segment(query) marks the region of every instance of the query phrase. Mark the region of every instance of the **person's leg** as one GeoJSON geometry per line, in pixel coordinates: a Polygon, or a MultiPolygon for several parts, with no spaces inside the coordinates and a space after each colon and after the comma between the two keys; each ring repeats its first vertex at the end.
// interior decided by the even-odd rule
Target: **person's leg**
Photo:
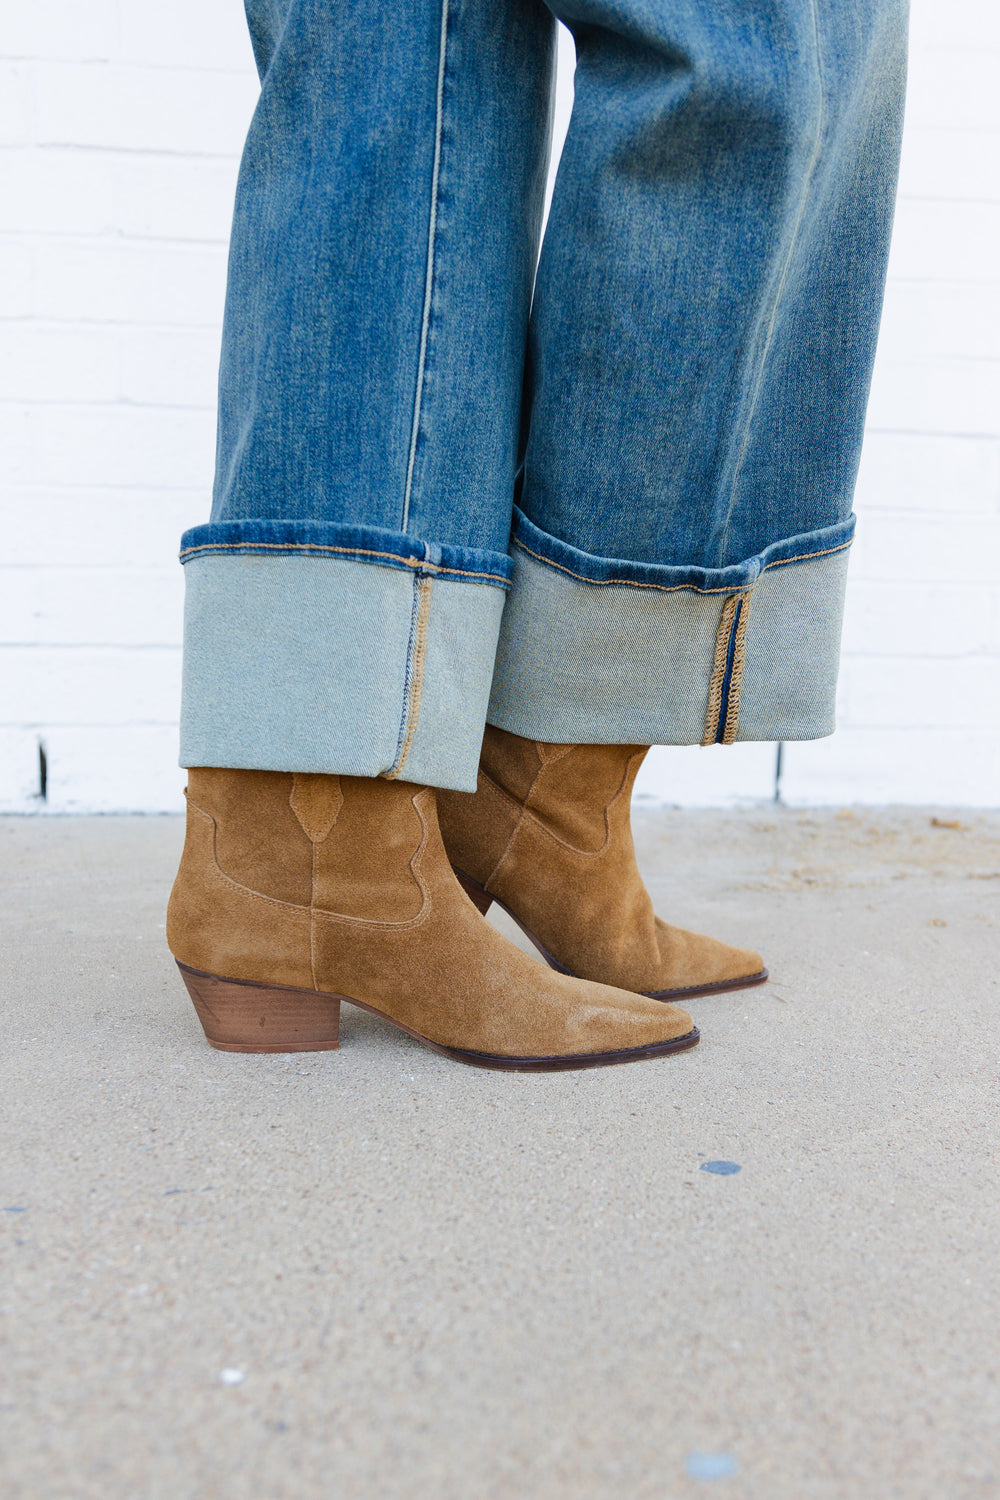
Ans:
{"type": "Polygon", "coordinates": [[[551,0],[577,36],[576,99],[539,266],[530,332],[526,451],[514,544],[515,586],[503,621],[489,722],[527,737],[555,741],[670,744],[811,738],[831,732],[852,498],[881,303],[894,200],[903,94],[905,3],[891,0],[551,0]]]}
{"type": "Polygon", "coordinates": [[[576,98],[538,271],[529,342],[524,461],[513,541],[514,585],[501,630],[478,795],[441,798],[442,825],[455,865],[522,920],[550,956],[571,971],[653,992],[725,987],[762,978],[750,957],[657,925],[634,863],[627,819],[628,794],[645,745],[805,739],[831,733],[854,484],[879,317],[895,191],[904,79],[904,0],[550,0],[577,38],[576,98]]]}
{"type": "Polygon", "coordinates": [[[187,597],[181,764],[400,777],[441,786],[473,788],[499,624],[512,570],[508,552],[526,332],[547,165],[554,22],[539,0],[320,3],[315,0],[249,0],[248,11],[261,77],[261,96],[249,132],[237,190],[221,365],[217,472],[211,520],[182,539],[187,597]]]}
{"type": "Polygon", "coordinates": [[[629,993],[544,972],[486,924],[452,875],[438,829],[432,786],[474,787],[497,632],[512,565],[507,554],[524,346],[547,148],[552,19],[534,0],[322,3],[317,0],[252,0],[248,10],[263,82],[238,189],[221,370],[218,469],[212,520],[184,536],[187,597],[181,760],[190,768],[186,846],[168,910],[167,937],[210,1041],[227,1049],[262,1051],[335,1047],[341,998],[369,1007],[454,1058],[500,1068],[584,1066],[660,1055],[693,1046],[699,1036],[686,1012],[629,993]]]}

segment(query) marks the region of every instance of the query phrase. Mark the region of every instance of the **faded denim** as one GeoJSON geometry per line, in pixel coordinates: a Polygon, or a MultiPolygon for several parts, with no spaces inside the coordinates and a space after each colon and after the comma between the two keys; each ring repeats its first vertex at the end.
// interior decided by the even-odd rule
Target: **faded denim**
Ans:
{"type": "Polygon", "coordinates": [[[238,182],[220,380],[218,461],[212,519],[182,539],[188,581],[182,763],[389,775],[471,790],[484,720],[544,740],[679,743],[810,737],[831,732],[851,508],[892,220],[903,89],[906,8],[900,0],[511,0],[247,0],[262,87],[238,182]],[[573,30],[577,46],[576,102],[535,278],[549,135],[555,15],[573,30]]]}

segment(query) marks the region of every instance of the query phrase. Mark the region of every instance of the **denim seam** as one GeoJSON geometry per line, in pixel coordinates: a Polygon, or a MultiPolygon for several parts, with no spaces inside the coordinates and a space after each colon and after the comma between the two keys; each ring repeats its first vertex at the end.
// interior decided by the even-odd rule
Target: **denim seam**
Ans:
{"type": "Polygon", "coordinates": [[[400,530],[407,532],[417,447],[421,422],[434,279],[436,264],[437,221],[443,129],[443,111],[449,13],[449,0],[442,0],[440,23],[439,49],[435,101],[435,133],[424,294],[415,396],[400,530]]]}
{"type": "Polygon", "coordinates": [[[728,745],[734,743],[738,731],[742,682],[746,651],[746,641],[753,590],[740,599],[734,629],[733,655],[730,670],[724,723],[721,744],[728,745]]]}
{"type": "Polygon", "coordinates": [[[396,746],[392,763],[382,774],[387,779],[394,779],[405,739],[412,687],[412,663],[420,601],[416,578],[414,578],[414,585],[411,592],[411,606],[409,627],[404,655],[403,672],[403,686],[396,746]]]}
{"type": "MultiPolygon", "coordinates": [[[[587,584],[599,587],[610,585],[668,593],[686,591],[704,595],[728,594],[734,598],[740,591],[741,585],[721,586],[717,588],[703,588],[693,584],[665,585],[622,578],[594,579],[576,572],[533,550],[518,538],[514,538],[512,545],[546,566],[587,584]]],[[[776,559],[765,564],[760,570],[758,577],[771,568],[778,567],[830,555],[848,549],[852,544],[853,538],[835,547],[798,555],[785,559],[776,559]]]]}
{"type": "Polygon", "coordinates": [[[717,632],[712,670],[709,681],[705,720],[701,745],[710,745],[716,742],[721,711],[730,639],[739,596],[731,595],[724,604],[717,632]]]}
{"type": "Polygon", "coordinates": [[[413,658],[418,629],[418,625],[421,601],[418,580],[415,576],[411,597],[410,623],[404,655],[404,672],[403,691],[396,748],[392,763],[383,774],[386,779],[395,779],[406,736],[413,684],[413,658]]]}
{"type": "Polygon", "coordinates": [[[736,637],[738,626],[742,611],[741,606],[742,601],[737,600],[726,645],[725,667],[720,696],[721,701],[716,729],[715,741],[718,745],[724,741],[726,722],[729,716],[733,669],[735,661],[736,637]]]}
{"type": "Polygon", "coordinates": [[[750,443],[752,423],[763,383],[765,362],[771,347],[776,323],[796,247],[798,243],[809,197],[821,155],[823,132],[826,118],[820,33],[815,0],[810,0],[819,94],[815,139],[802,191],[798,212],[775,294],[758,364],[758,371],[744,425],[743,439],[734,469],[726,523],[720,546],[723,552],[727,541],[736,497],[736,489],[750,443]]]}
{"type": "Polygon", "coordinates": [[[774,567],[779,567],[803,561],[809,561],[815,558],[831,555],[849,548],[853,545],[853,537],[848,540],[834,547],[803,554],[798,554],[789,558],[775,559],[765,564],[761,569],[761,575],[766,571],[774,567]]]}
{"type": "Polygon", "coordinates": [[[510,588],[510,580],[501,575],[482,571],[468,570],[428,562],[424,559],[407,558],[395,553],[322,544],[278,543],[251,542],[247,543],[208,543],[186,549],[179,554],[182,563],[200,554],[237,555],[281,551],[290,551],[304,555],[329,553],[358,558],[382,559],[407,568],[419,575],[446,575],[469,579],[482,579],[510,588]]]}
{"type": "Polygon", "coordinates": [[[432,585],[430,578],[418,576],[414,581],[414,612],[411,622],[411,632],[407,650],[407,668],[403,710],[396,758],[392,767],[385,774],[385,779],[394,780],[400,777],[409,755],[419,719],[426,658],[427,631],[432,585]]]}

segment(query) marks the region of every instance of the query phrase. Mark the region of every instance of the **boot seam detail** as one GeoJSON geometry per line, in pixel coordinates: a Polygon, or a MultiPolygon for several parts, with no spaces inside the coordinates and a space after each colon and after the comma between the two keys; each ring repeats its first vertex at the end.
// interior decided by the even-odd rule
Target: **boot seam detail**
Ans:
{"type": "Polygon", "coordinates": [[[332,923],[390,931],[403,931],[423,925],[430,917],[433,903],[429,887],[420,872],[420,864],[429,839],[429,826],[416,802],[417,794],[411,801],[421,823],[422,835],[419,845],[409,861],[408,866],[421,893],[422,903],[420,910],[413,917],[402,922],[387,922],[369,918],[353,917],[346,914],[328,911],[320,907],[314,909],[315,922],[332,923]]]}
{"type": "MultiPolygon", "coordinates": [[[[528,821],[536,829],[562,848],[582,858],[595,859],[605,854],[610,846],[613,837],[610,820],[610,809],[621,796],[628,781],[631,767],[638,755],[632,755],[626,762],[618,788],[602,810],[605,827],[605,840],[597,850],[585,850],[568,842],[550,829],[537,813],[525,804],[514,803],[520,810],[520,816],[499,860],[489,878],[492,879],[509,852],[514,839],[523,822],[528,821]]],[[[485,780],[496,786],[486,772],[480,772],[485,780]]],[[[526,796],[530,796],[538,779],[537,775],[526,796]]],[[[488,882],[484,882],[484,889],[489,889],[488,882]]],[[[502,796],[506,796],[500,788],[496,787],[502,796]]]]}
{"type": "Polygon", "coordinates": [[[500,787],[489,774],[480,768],[480,775],[487,786],[509,806],[516,815],[514,826],[495,864],[483,882],[483,889],[490,892],[490,883],[501,868],[524,817],[524,806],[500,787]]]}
{"type": "Polygon", "coordinates": [[[237,882],[219,864],[217,853],[217,841],[218,825],[214,816],[203,809],[191,799],[187,793],[189,809],[197,814],[207,823],[211,825],[212,835],[212,865],[219,878],[239,893],[287,910],[307,914],[311,908],[306,904],[289,902],[277,897],[273,897],[237,882]]]}
{"type": "Polygon", "coordinates": [[[343,806],[344,799],[338,774],[329,778],[337,783],[335,793],[333,811],[328,814],[326,821],[318,825],[311,825],[308,812],[300,797],[302,775],[316,774],[295,772],[293,776],[293,784],[289,799],[290,808],[303,831],[313,844],[324,841],[335,826],[343,806]]]}
{"type": "Polygon", "coordinates": [[[532,783],[532,789],[542,771],[548,767],[557,763],[571,753],[578,746],[574,744],[556,745],[551,753],[547,753],[545,742],[534,741],[535,745],[541,763],[539,771],[532,783]]]}
{"type": "Polygon", "coordinates": [[[189,806],[212,826],[212,865],[219,878],[240,895],[294,912],[309,914],[315,913],[315,919],[354,926],[396,931],[422,925],[428,918],[432,904],[429,890],[415,865],[427,845],[427,824],[418,810],[424,832],[421,842],[409,865],[423,897],[422,909],[412,918],[400,923],[393,923],[329,912],[307,905],[289,902],[273,897],[237,882],[222,869],[217,858],[216,842],[218,827],[215,818],[189,799],[189,806]]]}
{"type": "Polygon", "coordinates": [[[310,971],[314,989],[319,989],[316,971],[316,933],[315,910],[317,879],[317,865],[318,845],[315,841],[311,841],[311,876],[309,922],[310,964],[310,971]]]}
{"type": "Polygon", "coordinates": [[[480,767],[479,773],[486,785],[515,811],[519,813],[523,805],[508,793],[485,771],[480,767]]]}
{"type": "MultiPolygon", "coordinates": [[[[529,801],[547,765],[544,750],[544,743],[536,740],[533,745],[540,764],[527,790],[523,802],[518,803],[519,813],[517,820],[494,871],[495,876],[503,863],[511,853],[519,833],[527,817],[531,816],[533,824],[538,824],[538,820],[529,813],[529,801]]],[[[571,745],[566,747],[566,753],[572,749],[571,745]]]]}

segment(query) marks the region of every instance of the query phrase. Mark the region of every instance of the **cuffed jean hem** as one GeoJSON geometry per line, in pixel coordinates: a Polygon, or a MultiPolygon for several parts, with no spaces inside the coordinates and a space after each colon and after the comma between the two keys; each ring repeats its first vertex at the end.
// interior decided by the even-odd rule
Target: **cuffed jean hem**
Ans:
{"type": "Polygon", "coordinates": [[[203,525],[184,534],[181,553],[186,583],[180,763],[184,765],[391,777],[463,791],[474,791],[498,632],[513,565],[505,554],[443,546],[375,528],[309,522],[244,521],[203,525]]]}
{"type": "Polygon", "coordinates": [[[516,510],[513,539],[514,581],[501,628],[488,713],[489,723],[524,737],[559,743],[679,744],[812,739],[832,733],[848,551],[854,534],[855,519],[780,541],[756,556],[724,569],[661,566],[602,558],[587,554],[544,532],[516,510]]]}

